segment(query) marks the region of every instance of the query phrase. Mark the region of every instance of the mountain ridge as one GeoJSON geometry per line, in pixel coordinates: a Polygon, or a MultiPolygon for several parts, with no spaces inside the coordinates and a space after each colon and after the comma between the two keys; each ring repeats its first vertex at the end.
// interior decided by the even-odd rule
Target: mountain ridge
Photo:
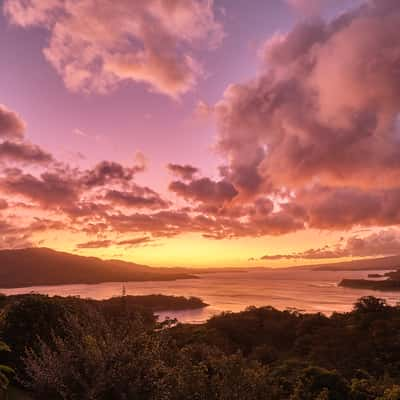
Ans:
{"type": "Polygon", "coordinates": [[[116,260],[105,260],[95,257],[87,257],[59,251],[43,247],[11,250],[0,250],[0,288],[9,288],[39,286],[71,284],[93,284],[113,281],[117,282],[136,281],[164,281],[180,279],[194,279],[198,277],[182,270],[163,268],[155,268],[145,265],[116,260]]]}
{"type": "Polygon", "coordinates": [[[374,258],[345,261],[335,263],[327,264],[320,264],[312,266],[313,270],[325,271],[348,270],[379,270],[396,269],[400,267],[400,255],[393,255],[391,256],[387,256],[374,258]]]}

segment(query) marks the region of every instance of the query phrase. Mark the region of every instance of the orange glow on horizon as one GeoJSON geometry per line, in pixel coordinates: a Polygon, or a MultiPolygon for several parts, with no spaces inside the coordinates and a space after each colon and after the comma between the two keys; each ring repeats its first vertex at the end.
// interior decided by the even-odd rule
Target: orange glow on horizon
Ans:
{"type": "Polygon", "coordinates": [[[117,259],[157,267],[262,267],[281,268],[298,265],[315,264],[343,261],[348,261],[350,257],[335,259],[287,259],[266,261],[260,259],[263,255],[286,254],[304,251],[310,247],[310,243],[314,243],[315,247],[322,247],[328,243],[337,241],[343,236],[343,232],[323,232],[316,230],[309,230],[280,236],[253,238],[246,238],[218,240],[207,239],[198,234],[179,235],[172,238],[162,238],[152,243],[132,248],[124,248],[112,245],[106,248],[78,249],[71,243],[83,242],[88,238],[83,235],[67,235],[60,237],[43,238],[44,246],[85,256],[93,256],[105,259],[117,259]]]}

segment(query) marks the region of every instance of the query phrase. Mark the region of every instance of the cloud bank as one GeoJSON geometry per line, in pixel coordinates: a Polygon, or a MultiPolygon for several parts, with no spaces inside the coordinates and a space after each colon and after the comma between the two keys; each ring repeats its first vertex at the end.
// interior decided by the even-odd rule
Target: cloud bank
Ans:
{"type": "Polygon", "coordinates": [[[312,248],[301,252],[284,254],[263,255],[260,260],[279,260],[283,259],[290,260],[302,259],[306,260],[321,259],[331,259],[349,257],[387,256],[400,254],[400,231],[393,229],[378,231],[362,237],[356,235],[352,236],[346,241],[341,241],[335,245],[329,245],[319,248],[312,248]]]}
{"type": "MultiPolygon", "coordinates": [[[[250,81],[231,84],[217,103],[207,109],[215,116],[217,127],[217,151],[223,160],[217,177],[205,177],[195,165],[170,163],[166,166],[173,177],[166,193],[161,194],[149,187],[138,184],[136,176],[144,170],[144,162],[129,166],[106,159],[87,169],[74,168],[58,161],[49,153],[26,140],[24,136],[25,125],[18,114],[0,105],[0,194],[47,214],[47,220],[58,216],[62,226],[88,234],[88,240],[79,247],[111,246],[120,242],[110,234],[132,235],[134,245],[137,236],[152,239],[194,232],[211,239],[280,235],[305,229],[348,230],[361,227],[387,228],[369,237],[354,237],[343,243],[293,254],[267,255],[265,259],[325,258],[390,254],[397,250],[398,236],[388,228],[400,224],[400,35],[400,3],[396,0],[371,0],[331,20],[325,20],[315,17],[302,20],[288,32],[274,34],[263,45],[261,70],[250,81]]],[[[124,79],[146,82],[153,89],[176,97],[190,89],[198,79],[199,69],[191,54],[192,46],[199,42],[211,47],[219,43],[223,34],[214,12],[212,1],[177,0],[119,1],[117,7],[104,0],[95,3],[88,0],[5,0],[4,10],[12,23],[27,28],[38,25],[49,32],[50,38],[45,54],[71,90],[107,91],[124,79]]],[[[4,224],[4,231],[15,235],[14,228],[4,224]]],[[[6,206],[0,213],[8,213],[6,206]]]]}
{"type": "Polygon", "coordinates": [[[328,22],[317,18],[303,20],[286,34],[276,34],[265,42],[263,53],[263,66],[258,76],[249,82],[230,85],[214,108],[218,126],[218,150],[228,161],[221,169],[225,178],[231,182],[239,192],[238,198],[252,199],[262,196],[287,198],[281,208],[290,214],[295,210],[302,213],[307,226],[319,228],[350,228],[357,225],[389,225],[398,223],[398,201],[400,170],[400,62],[400,37],[395,32],[400,23],[400,3],[392,0],[382,2],[373,0],[328,22]]]}

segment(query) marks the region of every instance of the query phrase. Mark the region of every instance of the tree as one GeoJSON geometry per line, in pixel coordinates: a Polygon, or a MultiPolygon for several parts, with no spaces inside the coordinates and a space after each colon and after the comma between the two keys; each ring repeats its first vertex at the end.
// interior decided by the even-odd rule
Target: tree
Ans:
{"type": "MultiPolygon", "coordinates": [[[[6,365],[2,364],[0,364],[0,391],[4,393],[7,389],[9,384],[9,376],[13,374],[14,374],[14,370],[10,367],[6,365]]],[[[9,352],[11,351],[9,347],[5,342],[1,341],[0,342],[0,352],[9,352]]]]}
{"type": "Polygon", "coordinates": [[[36,295],[27,295],[16,299],[9,304],[4,309],[4,315],[1,326],[2,336],[4,340],[12,345],[13,352],[10,361],[11,365],[16,368],[21,367],[20,358],[25,352],[27,347],[33,347],[36,345],[38,336],[47,341],[51,339],[52,332],[56,332],[59,336],[61,333],[61,322],[65,314],[65,307],[54,299],[46,296],[36,295]]]}
{"type": "Polygon", "coordinates": [[[376,400],[400,400],[400,386],[398,385],[394,385],[394,386],[388,389],[386,389],[382,397],[377,398],[376,400]]]}
{"type": "Polygon", "coordinates": [[[335,371],[330,371],[322,368],[314,367],[308,367],[303,370],[299,378],[292,397],[291,400],[339,400],[348,399],[350,391],[346,380],[339,374],[335,371]]]}
{"type": "Polygon", "coordinates": [[[386,300],[374,297],[375,296],[364,296],[359,299],[354,305],[354,312],[363,313],[378,313],[386,311],[390,308],[389,307],[386,301],[386,300]]]}

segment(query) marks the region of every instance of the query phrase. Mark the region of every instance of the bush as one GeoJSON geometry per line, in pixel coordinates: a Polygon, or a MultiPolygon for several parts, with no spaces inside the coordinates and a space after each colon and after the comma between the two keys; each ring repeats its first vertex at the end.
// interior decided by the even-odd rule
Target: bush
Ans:
{"type": "Polygon", "coordinates": [[[97,310],[93,310],[85,319],[77,318],[73,315],[68,315],[66,319],[69,329],[65,338],[54,336],[50,345],[41,339],[38,351],[30,349],[23,359],[29,379],[24,381],[25,385],[43,398],[56,399],[68,399],[93,400],[110,399],[121,400],[129,398],[136,399],[144,399],[163,398],[156,396],[163,391],[163,376],[165,376],[165,368],[160,356],[162,351],[161,336],[147,331],[143,326],[140,320],[126,320],[118,325],[111,325],[97,310]]]}

